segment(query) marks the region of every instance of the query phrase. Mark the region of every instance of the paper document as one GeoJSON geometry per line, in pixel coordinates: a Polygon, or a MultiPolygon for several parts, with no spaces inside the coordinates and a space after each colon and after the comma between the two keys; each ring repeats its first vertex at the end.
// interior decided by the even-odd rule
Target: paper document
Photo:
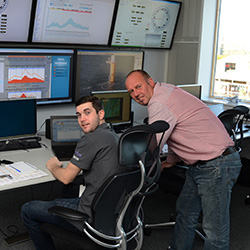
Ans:
{"type": "Polygon", "coordinates": [[[17,162],[13,164],[7,165],[4,167],[9,168],[9,170],[15,174],[21,175],[25,175],[33,173],[39,171],[36,167],[28,163],[21,161],[22,162],[17,162]]]}
{"type": "Polygon", "coordinates": [[[20,161],[22,162],[16,162],[16,163],[3,166],[0,166],[0,186],[14,183],[15,182],[23,181],[31,179],[43,177],[49,175],[34,166],[26,162],[20,161]]]}

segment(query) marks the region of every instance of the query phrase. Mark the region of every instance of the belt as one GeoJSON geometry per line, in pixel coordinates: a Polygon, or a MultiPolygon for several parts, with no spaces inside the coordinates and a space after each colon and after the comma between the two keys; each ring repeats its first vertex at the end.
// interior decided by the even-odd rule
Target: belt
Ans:
{"type": "MultiPolygon", "coordinates": [[[[233,146],[231,146],[227,148],[226,149],[221,155],[223,156],[226,156],[231,154],[237,151],[235,147],[233,146]]],[[[215,158],[210,160],[205,161],[201,160],[197,161],[194,165],[202,165],[208,162],[216,159],[217,158],[219,157],[217,157],[215,158]]]]}

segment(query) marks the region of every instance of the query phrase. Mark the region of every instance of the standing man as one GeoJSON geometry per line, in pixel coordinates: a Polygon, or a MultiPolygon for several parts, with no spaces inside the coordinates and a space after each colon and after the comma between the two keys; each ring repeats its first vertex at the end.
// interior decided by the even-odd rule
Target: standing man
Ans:
{"type": "Polygon", "coordinates": [[[57,199],[53,201],[32,201],[23,205],[21,213],[24,223],[37,250],[40,249],[55,249],[52,239],[49,235],[40,230],[40,225],[45,222],[48,222],[71,228],[71,226],[60,218],[49,214],[47,209],[54,206],[62,206],[67,207],[81,211],[89,216],[91,221],[91,203],[96,193],[105,180],[113,174],[119,172],[121,169],[118,163],[118,158],[117,153],[118,149],[118,137],[105,122],[104,117],[105,112],[102,106],[102,102],[97,98],[93,96],[88,96],[82,98],[76,102],[76,113],[78,118],[78,122],[84,133],[83,136],[77,145],[73,157],[65,168],[62,168],[62,163],[55,157],[51,158],[46,165],[55,178],[65,184],[71,183],[78,175],[82,171],[84,182],[86,187],[85,190],[80,198],[66,199],[57,199]]]}
{"type": "Polygon", "coordinates": [[[240,157],[234,146],[234,142],[232,141],[220,120],[214,114],[202,101],[181,89],[173,85],[164,83],[154,82],[147,72],[140,70],[134,70],[128,74],[125,84],[128,91],[133,99],[138,103],[142,105],[147,105],[150,124],[157,120],[164,120],[168,122],[171,127],[166,131],[162,146],[167,142],[169,151],[166,162],[163,162],[163,167],[172,167],[176,161],[183,160],[189,167],[186,173],[186,179],[181,193],[177,201],[176,208],[177,214],[173,240],[169,249],[182,250],[187,250],[192,248],[199,216],[201,211],[203,211],[203,229],[206,235],[204,246],[204,250],[228,250],[230,242],[229,238],[230,230],[230,219],[229,210],[232,188],[240,172],[241,166],[240,157]]]}

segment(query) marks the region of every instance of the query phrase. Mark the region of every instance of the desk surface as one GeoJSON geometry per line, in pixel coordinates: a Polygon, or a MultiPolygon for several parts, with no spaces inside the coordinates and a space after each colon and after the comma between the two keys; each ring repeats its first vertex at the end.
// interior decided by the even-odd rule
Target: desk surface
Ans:
{"type": "MultiPolygon", "coordinates": [[[[29,180],[25,181],[17,182],[12,184],[6,185],[0,187],[0,191],[8,190],[32,185],[39,184],[51,181],[54,181],[55,179],[48,169],[46,167],[46,163],[50,158],[54,156],[54,155],[51,149],[51,145],[50,140],[49,140],[42,136],[41,138],[42,148],[31,149],[27,150],[18,150],[6,151],[0,152],[0,159],[2,160],[4,159],[16,162],[22,161],[27,162],[35,166],[41,170],[48,174],[48,175],[43,177],[29,180]]],[[[68,162],[63,162],[63,165],[66,166],[68,162]]]]}

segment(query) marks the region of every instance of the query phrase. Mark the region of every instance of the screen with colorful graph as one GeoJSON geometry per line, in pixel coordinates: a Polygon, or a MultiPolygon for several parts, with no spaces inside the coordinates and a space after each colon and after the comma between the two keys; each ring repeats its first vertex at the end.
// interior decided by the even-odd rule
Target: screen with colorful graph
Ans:
{"type": "Polygon", "coordinates": [[[73,49],[39,49],[17,48],[2,48],[0,51],[0,99],[25,98],[36,98],[38,104],[67,103],[72,102],[72,90],[74,78],[74,55],[75,53],[73,49]]]}
{"type": "Polygon", "coordinates": [[[110,31],[111,29],[116,0],[83,0],[85,1],[73,0],[70,1],[66,0],[55,1],[47,0],[37,0],[35,19],[32,38],[32,42],[41,43],[60,43],[102,45],[107,45],[109,41],[110,31]]]}

